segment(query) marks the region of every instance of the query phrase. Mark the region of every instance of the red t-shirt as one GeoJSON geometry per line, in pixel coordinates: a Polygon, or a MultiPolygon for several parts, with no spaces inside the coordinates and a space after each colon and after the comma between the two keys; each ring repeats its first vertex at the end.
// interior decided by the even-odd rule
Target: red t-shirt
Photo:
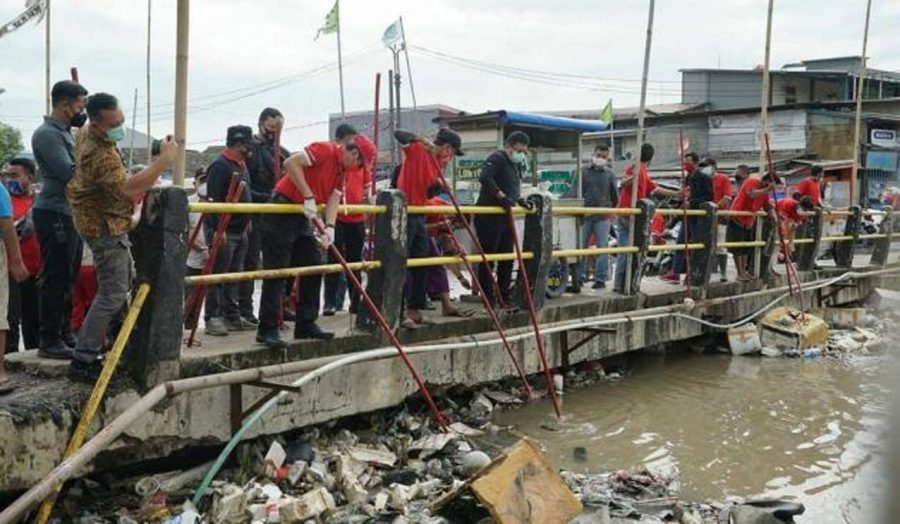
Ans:
{"type": "Polygon", "coordinates": [[[405,194],[409,205],[426,206],[428,202],[427,192],[429,188],[439,181],[439,171],[442,167],[421,141],[414,141],[403,147],[404,158],[397,182],[397,188],[405,194]]]}
{"type": "MultiPolygon", "coordinates": [[[[637,198],[641,199],[651,194],[658,187],[650,178],[646,164],[641,163],[637,183],[637,198]]],[[[617,208],[630,208],[632,204],[632,188],[636,182],[632,181],[629,185],[623,186],[619,196],[617,208]]],[[[624,178],[628,178],[632,176],[633,170],[633,165],[625,169],[624,178]]]]}
{"type": "MultiPolygon", "coordinates": [[[[437,224],[444,222],[446,218],[446,216],[442,214],[430,214],[425,216],[426,227],[430,225],[437,224]]],[[[427,200],[427,205],[432,206],[447,206],[452,204],[439,197],[435,196],[427,200]]],[[[435,237],[439,234],[436,228],[428,229],[430,237],[435,237]]]]}
{"type": "Polygon", "coordinates": [[[821,206],[821,190],[820,185],[816,179],[811,177],[808,177],[796,185],[795,192],[801,196],[808,196],[812,201],[813,205],[818,207],[821,206]]]}
{"type": "MultiPolygon", "coordinates": [[[[344,184],[343,190],[344,196],[344,203],[351,205],[357,205],[365,203],[365,197],[364,186],[371,183],[371,173],[369,169],[365,167],[355,167],[345,171],[344,184]]],[[[366,215],[362,213],[343,214],[339,208],[337,220],[346,223],[360,223],[365,221],[366,215]]]]}
{"type": "Polygon", "coordinates": [[[713,201],[721,207],[724,198],[733,196],[734,190],[729,175],[719,172],[717,172],[713,177],[712,183],[713,185],[713,201]]]}
{"type": "MultiPolygon", "coordinates": [[[[741,186],[736,195],[731,207],[732,211],[741,211],[756,212],[761,211],[770,197],[767,193],[755,198],[751,198],[749,192],[760,188],[762,184],[761,178],[756,177],[749,177],[741,186]]],[[[738,216],[733,219],[747,227],[752,227],[755,217],[745,216],[738,216]]]]}
{"type": "MultiPolygon", "coordinates": [[[[33,232],[30,236],[24,239],[20,239],[20,249],[23,262],[26,268],[31,275],[38,275],[41,268],[42,262],[37,232],[33,232]]],[[[16,223],[21,219],[26,216],[33,206],[34,200],[33,195],[11,195],[11,199],[13,208],[13,218],[16,223]]]]}
{"type": "Polygon", "coordinates": [[[777,202],[776,209],[782,219],[789,220],[797,224],[802,223],[807,218],[800,214],[801,209],[798,201],[792,198],[783,198],[777,202]]]}
{"type": "MultiPolygon", "coordinates": [[[[329,142],[316,142],[306,146],[305,151],[311,163],[309,167],[304,167],[304,176],[318,204],[325,204],[334,190],[342,185],[340,178],[343,172],[342,160],[343,156],[343,149],[340,145],[329,142]]],[[[275,191],[292,202],[300,204],[304,202],[303,195],[290,176],[283,176],[275,186],[275,191]]]]}

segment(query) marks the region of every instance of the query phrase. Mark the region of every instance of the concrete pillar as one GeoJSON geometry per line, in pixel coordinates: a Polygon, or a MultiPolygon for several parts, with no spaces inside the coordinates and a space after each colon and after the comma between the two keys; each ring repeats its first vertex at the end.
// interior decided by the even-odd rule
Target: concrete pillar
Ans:
{"type": "MultiPolygon", "coordinates": [[[[553,238],[552,200],[543,194],[532,194],[526,198],[532,206],[534,212],[525,216],[524,225],[524,233],[522,237],[522,252],[530,252],[534,254],[533,258],[525,261],[526,271],[531,288],[533,301],[536,309],[540,311],[543,307],[546,299],[547,279],[550,266],[552,262],[553,238]]],[[[515,304],[524,310],[528,307],[524,294],[524,289],[521,284],[521,280],[517,279],[514,295],[515,304]]]]}
{"type": "Polygon", "coordinates": [[[834,242],[833,253],[834,259],[837,267],[842,268],[851,268],[861,228],[861,210],[860,206],[852,206],[845,225],[844,236],[852,236],[853,240],[834,242]]]}
{"type": "Polygon", "coordinates": [[[891,209],[887,209],[880,225],[878,233],[886,235],[885,238],[875,240],[870,265],[877,266],[883,267],[887,264],[891,246],[893,234],[893,225],[894,217],[891,209]]]}
{"type": "Polygon", "coordinates": [[[149,282],[151,288],[124,356],[124,362],[140,388],[149,389],[162,382],[178,378],[180,373],[180,355],[183,334],[184,282],[188,223],[187,194],[180,186],[152,190],[146,197],[141,221],[135,230],[130,234],[137,278],[137,282],[149,282]]]}
{"type": "Polygon", "coordinates": [[[794,255],[796,266],[798,271],[810,271],[814,270],[820,248],[824,222],[822,208],[817,208],[813,216],[809,217],[798,229],[795,236],[796,239],[813,239],[813,243],[798,244],[795,248],[794,255]]]}
{"type": "MultiPolygon", "coordinates": [[[[381,262],[381,269],[367,273],[368,280],[366,291],[390,327],[394,330],[398,327],[402,317],[404,283],[406,276],[407,246],[407,218],[405,197],[399,190],[387,190],[378,192],[377,205],[386,206],[386,213],[376,215],[375,225],[374,260],[381,262]]],[[[373,333],[381,333],[380,327],[365,304],[361,303],[356,322],[357,327],[373,333]]]]}
{"type": "Polygon", "coordinates": [[[703,203],[702,210],[706,211],[706,216],[698,217],[688,217],[693,226],[690,231],[691,243],[702,243],[705,247],[700,250],[693,251],[689,254],[691,263],[689,278],[692,287],[700,290],[704,295],[710,280],[710,276],[716,267],[716,255],[718,235],[718,207],[712,202],[703,203]]]}
{"type": "Polygon", "coordinates": [[[631,258],[632,266],[632,279],[631,286],[632,294],[639,292],[644,270],[645,263],[651,238],[650,231],[651,224],[656,208],[652,200],[646,199],[640,199],[637,206],[641,213],[635,217],[634,239],[632,245],[638,247],[639,251],[631,258]]]}
{"type": "Polygon", "coordinates": [[[772,268],[773,263],[781,246],[776,223],[768,216],[768,215],[759,219],[763,223],[761,240],[766,242],[765,246],[754,250],[755,254],[761,258],[759,267],[760,271],[756,278],[768,285],[774,284],[772,268]]]}

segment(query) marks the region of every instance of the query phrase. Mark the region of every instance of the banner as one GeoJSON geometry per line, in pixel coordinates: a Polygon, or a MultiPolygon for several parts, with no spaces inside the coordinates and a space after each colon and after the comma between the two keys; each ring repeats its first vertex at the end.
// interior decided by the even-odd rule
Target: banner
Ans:
{"type": "Polygon", "coordinates": [[[333,7],[326,16],[324,25],[319,29],[315,38],[316,39],[323,34],[331,34],[338,31],[339,23],[339,0],[336,1],[333,7]]]}
{"type": "Polygon", "coordinates": [[[45,0],[28,0],[25,11],[10,21],[0,27],[0,39],[8,34],[20,28],[30,21],[34,20],[37,24],[43,19],[45,7],[45,0]]]}

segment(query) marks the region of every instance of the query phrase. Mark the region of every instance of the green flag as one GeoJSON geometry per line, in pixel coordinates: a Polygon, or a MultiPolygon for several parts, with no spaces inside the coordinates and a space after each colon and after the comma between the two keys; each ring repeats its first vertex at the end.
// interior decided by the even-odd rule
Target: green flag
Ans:
{"type": "Polygon", "coordinates": [[[323,34],[328,34],[337,33],[339,26],[339,0],[336,1],[333,7],[326,16],[323,26],[319,29],[315,38],[316,39],[323,34]]]}
{"type": "Polygon", "coordinates": [[[599,120],[608,125],[612,123],[613,117],[612,99],[610,98],[606,105],[601,111],[599,116],[599,120]]]}

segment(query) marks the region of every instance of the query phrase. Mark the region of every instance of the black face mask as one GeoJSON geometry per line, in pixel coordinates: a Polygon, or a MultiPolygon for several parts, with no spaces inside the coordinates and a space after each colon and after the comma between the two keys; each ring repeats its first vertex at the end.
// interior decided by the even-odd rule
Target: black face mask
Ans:
{"type": "Polygon", "coordinates": [[[82,111],[74,116],[70,121],[70,125],[73,127],[80,128],[87,122],[88,117],[86,111],[82,111]]]}
{"type": "Polygon", "coordinates": [[[274,143],[275,137],[275,133],[270,131],[268,131],[263,134],[263,137],[267,143],[274,143]]]}

